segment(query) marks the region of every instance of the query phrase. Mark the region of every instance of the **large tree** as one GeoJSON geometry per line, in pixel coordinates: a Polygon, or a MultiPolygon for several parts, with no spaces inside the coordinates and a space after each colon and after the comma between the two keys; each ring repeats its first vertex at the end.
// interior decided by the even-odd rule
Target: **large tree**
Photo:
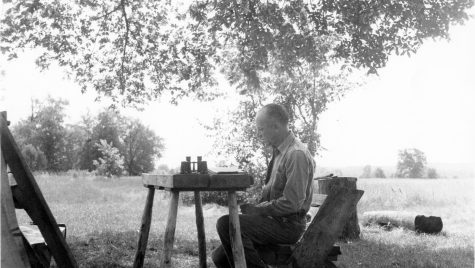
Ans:
{"type": "Polygon", "coordinates": [[[125,133],[123,137],[124,170],[125,169],[129,175],[139,175],[145,172],[149,172],[154,170],[154,163],[157,158],[161,157],[161,153],[165,147],[162,139],[156,135],[154,131],[147,127],[137,119],[127,119],[125,133]]]}
{"type": "MultiPolygon", "coordinates": [[[[101,144],[101,140],[105,140],[108,145],[110,143],[113,148],[117,148],[121,152],[123,152],[123,144],[121,138],[125,130],[125,124],[123,116],[120,115],[119,111],[112,109],[105,109],[99,113],[96,118],[92,129],[91,138],[89,142],[88,141],[88,146],[83,149],[87,150],[91,154],[87,159],[94,160],[98,159],[104,155],[99,149],[99,147],[95,144],[101,144]]],[[[90,170],[94,169],[94,165],[86,167],[90,170]]],[[[87,164],[92,165],[92,161],[87,164]]]]}
{"type": "MultiPolygon", "coordinates": [[[[289,113],[291,123],[290,128],[308,147],[313,156],[318,155],[320,148],[320,139],[317,129],[319,118],[322,112],[326,110],[329,104],[344,95],[354,83],[348,81],[349,71],[347,67],[335,72],[331,72],[327,63],[313,64],[308,63],[295,68],[295,74],[283,73],[277,68],[269,68],[266,77],[261,81],[262,89],[258,91],[247,90],[242,94],[240,104],[236,110],[232,111],[224,117],[218,118],[208,128],[210,135],[216,138],[216,143],[213,150],[226,158],[231,158],[241,166],[261,179],[264,177],[265,167],[270,158],[270,154],[258,137],[255,126],[255,117],[259,109],[265,104],[271,102],[279,103],[286,107],[289,113]]],[[[327,41],[329,47],[331,42],[327,41]]]]}
{"type": "Polygon", "coordinates": [[[94,169],[93,161],[94,159],[94,154],[93,152],[97,149],[92,139],[93,137],[93,133],[94,127],[96,123],[96,118],[88,111],[87,113],[81,116],[81,120],[76,124],[76,130],[82,134],[83,141],[80,145],[81,149],[77,156],[78,158],[78,169],[90,171],[94,169]]]}
{"type": "Polygon", "coordinates": [[[65,128],[66,128],[65,142],[64,147],[65,147],[66,161],[64,164],[64,169],[68,170],[71,169],[81,169],[82,158],[83,152],[86,152],[88,148],[89,131],[85,129],[81,123],[77,124],[67,124],[65,128]]]}
{"type": "Polygon", "coordinates": [[[89,116],[84,116],[81,123],[75,126],[77,133],[83,133],[84,137],[82,139],[79,164],[80,168],[91,170],[95,169],[94,160],[105,157],[104,152],[109,152],[111,147],[116,149],[123,159],[123,168],[130,175],[136,175],[153,170],[156,158],[160,157],[164,147],[163,140],[139,120],[126,117],[121,115],[118,110],[110,109],[104,109],[95,117],[89,116]],[[107,148],[101,151],[100,148],[107,148]]]}
{"type": "Polygon", "coordinates": [[[185,1],[140,1],[120,0],[99,2],[95,1],[5,1],[6,11],[0,25],[1,50],[13,59],[19,50],[32,47],[42,48],[42,54],[36,63],[45,68],[53,61],[66,68],[85,90],[89,89],[124,103],[139,103],[167,92],[173,101],[182,96],[190,94],[204,99],[213,95],[210,90],[215,83],[212,72],[224,66],[233,72],[227,72],[228,77],[249,89],[260,89],[263,77],[271,65],[291,75],[303,64],[317,64],[334,60],[340,60],[357,67],[362,67],[374,72],[385,65],[390,53],[403,54],[414,53],[425,38],[448,37],[449,24],[463,22],[467,17],[467,10],[474,5],[472,0],[445,1],[432,0],[374,1],[329,0],[311,1],[297,0],[243,1],[227,0],[215,1],[197,0],[189,4],[185,1]],[[330,47],[322,46],[321,39],[332,38],[336,44],[330,47]]]}
{"type": "Polygon", "coordinates": [[[425,154],[421,150],[414,148],[409,148],[411,149],[406,149],[399,151],[396,175],[396,177],[403,178],[423,178],[424,174],[425,174],[427,162],[425,154]]]}
{"type": "Polygon", "coordinates": [[[55,99],[49,96],[45,101],[33,100],[31,104],[32,110],[30,117],[24,120],[20,121],[17,125],[13,126],[13,134],[22,149],[27,147],[27,145],[32,145],[37,152],[44,155],[46,162],[46,170],[51,171],[57,171],[64,170],[67,162],[65,143],[66,130],[64,126],[64,122],[65,114],[64,109],[68,102],[61,99],[55,99]]]}

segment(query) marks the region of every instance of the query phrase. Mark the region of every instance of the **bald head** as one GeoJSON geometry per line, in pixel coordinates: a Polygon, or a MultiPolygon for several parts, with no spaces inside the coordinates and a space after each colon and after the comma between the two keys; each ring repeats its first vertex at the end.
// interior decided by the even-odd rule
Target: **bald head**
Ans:
{"type": "Polygon", "coordinates": [[[287,110],[283,106],[276,104],[268,104],[261,109],[257,114],[256,119],[256,123],[259,136],[267,143],[271,145],[276,147],[286,138],[289,133],[288,125],[289,121],[289,116],[287,110]]]}
{"type": "Polygon", "coordinates": [[[289,115],[285,107],[281,105],[272,103],[264,106],[260,111],[261,114],[261,112],[271,119],[285,126],[287,126],[289,122],[289,115]]]}

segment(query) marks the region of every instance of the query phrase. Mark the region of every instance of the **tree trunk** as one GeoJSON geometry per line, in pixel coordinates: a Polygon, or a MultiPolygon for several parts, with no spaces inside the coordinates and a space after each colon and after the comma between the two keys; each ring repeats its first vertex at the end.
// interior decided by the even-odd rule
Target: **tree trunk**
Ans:
{"type": "MultiPolygon", "coordinates": [[[[335,177],[333,178],[324,178],[318,179],[318,193],[328,195],[337,191],[342,188],[345,188],[352,192],[356,190],[356,183],[357,179],[353,177],[335,177]]],[[[340,239],[355,239],[359,238],[360,233],[360,229],[358,220],[356,204],[354,204],[352,214],[349,219],[346,223],[343,229],[340,239]]]]}

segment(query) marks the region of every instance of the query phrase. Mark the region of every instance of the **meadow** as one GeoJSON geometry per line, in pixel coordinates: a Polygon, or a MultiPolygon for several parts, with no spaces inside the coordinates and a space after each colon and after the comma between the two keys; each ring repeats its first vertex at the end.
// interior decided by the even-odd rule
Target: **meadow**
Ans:
{"type": "MultiPolygon", "coordinates": [[[[437,235],[417,234],[412,231],[400,228],[388,230],[374,226],[361,226],[360,239],[351,241],[339,241],[343,254],[336,263],[339,267],[474,267],[474,259],[475,209],[473,195],[475,188],[475,179],[359,179],[357,186],[366,192],[358,204],[358,213],[360,217],[365,211],[384,210],[396,210],[417,212],[424,215],[441,216],[444,224],[443,231],[437,235]]],[[[126,177],[109,180],[95,177],[85,173],[70,173],[62,175],[36,174],[35,178],[57,221],[67,225],[67,240],[80,267],[131,267],[137,246],[139,228],[147,191],[142,185],[140,177],[126,177]]],[[[194,212],[194,208],[180,204],[178,215],[173,258],[174,267],[198,267],[198,247],[194,212]]],[[[168,210],[168,192],[156,191],[151,229],[144,267],[158,267],[163,245],[163,238],[168,210]]],[[[227,213],[227,208],[212,204],[207,204],[203,206],[207,245],[208,267],[214,267],[209,257],[212,250],[219,245],[219,239],[215,230],[216,220],[222,215],[227,213]]],[[[17,214],[20,224],[27,224],[30,220],[23,211],[18,210],[17,214]]]]}

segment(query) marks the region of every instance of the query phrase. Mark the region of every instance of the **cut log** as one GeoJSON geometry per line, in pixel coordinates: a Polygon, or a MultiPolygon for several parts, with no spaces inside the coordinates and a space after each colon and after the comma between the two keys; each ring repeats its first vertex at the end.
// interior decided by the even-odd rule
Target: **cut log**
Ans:
{"type": "Polygon", "coordinates": [[[333,245],[342,231],[345,223],[351,215],[352,209],[357,203],[363,194],[363,191],[359,190],[350,191],[345,188],[340,188],[339,190],[331,194],[327,197],[308,228],[299,242],[292,255],[292,259],[293,267],[299,268],[322,267],[332,267],[333,264],[327,258],[333,248],[333,245]]]}
{"type": "Polygon", "coordinates": [[[362,224],[365,225],[369,225],[373,224],[375,225],[382,226],[389,229],[393,227],[400,227],[408,229],[413,231],[425,233],[434,234],[441,232],[443,227],[442,219],[440,217],[432,216],[425,216],[415,212],[401,211],[371,211],[363,213],[362,224]]]}
{"type": "MultiPolygon", "coordinates": [[[[341,189],[346,189],[350,192],[354,192],[357,188],[356,185],[357,179],[353,177],[333,177],[329,178],[318,178],[318,194],[330,195],[335,193],[341,189]]],[[[353,208],[351,208],[351,215],[348,220],[345,224],[342,232],[339,238],[342,239],[355,239],[359,238],[360,230],[357,213],[356,202],[353,208]]]]}

